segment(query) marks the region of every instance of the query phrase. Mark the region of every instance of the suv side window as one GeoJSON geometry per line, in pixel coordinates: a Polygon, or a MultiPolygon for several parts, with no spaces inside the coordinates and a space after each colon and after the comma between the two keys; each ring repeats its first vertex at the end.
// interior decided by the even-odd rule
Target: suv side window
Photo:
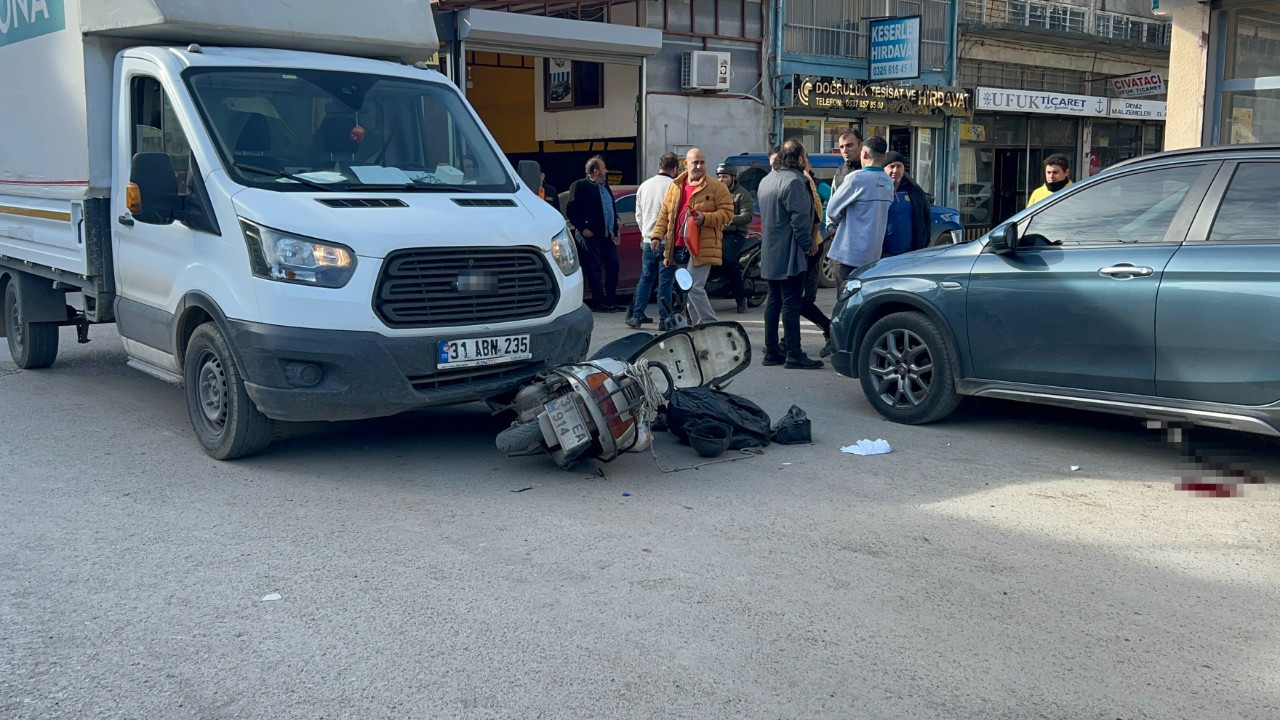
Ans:
{"type": "Polygon", "coordinates": [[[1024,236],[1024,240],[1034,240],[1033,244],[1045,244],[1071,246],[1163,242],[1187,192],[1201,175],[1205,165],[1184,165],[1128,174],[1094,184],[1033,215],[1024,236]]]}
{"type": "Polygon", "coordinates": [[[1280,242],[1280,163],[1251,162],[1239,164],[1224,195],[1209,236],[1209,241],[1228,242],[1280,242]]]}

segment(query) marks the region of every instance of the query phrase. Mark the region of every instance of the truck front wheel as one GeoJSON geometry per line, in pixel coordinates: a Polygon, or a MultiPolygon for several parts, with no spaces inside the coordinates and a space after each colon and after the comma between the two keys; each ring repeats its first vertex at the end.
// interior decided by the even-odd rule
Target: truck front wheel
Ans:
{"type": "Polygon", "coordinates": [[[14,364],[23,369],[34,369],[47,368],[55,362],[57,356],[59,328],[57,324],[46,322],[26,322],[18,292],[17,282],[13,281],[6,284],[3,301],[3,310],[8,345],[14,364]]]}
{"type": "Polygon", "coordinates": [[[273,422],[259,411],[248,396],[242,377],[221,330],[214,323],[205,323],[197,328],[191,336],[185,355],[184,380],[189,417],[197,437],[207,454],[218,460],[231,460],[253,455],[265,449],[272,442],[274,431],[273,422]]]}

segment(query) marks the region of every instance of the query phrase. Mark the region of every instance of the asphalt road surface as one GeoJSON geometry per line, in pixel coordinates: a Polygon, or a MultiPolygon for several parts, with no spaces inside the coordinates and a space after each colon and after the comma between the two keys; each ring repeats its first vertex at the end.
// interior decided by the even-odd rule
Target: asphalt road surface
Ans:
{"type": "MultiPolygon", "coordinates": [[[[676,472],[700,459],[664,435],[655,452],[562,472],[544,458],[505,459],[492,446],[502,423],[478,406],[373,421],[296,427],[259,458],[223,464],[202,455],[188,426],[181,390],[126,368],[119,339],[110,328],[94,328],[92,344],[79,346],[65,329],[60,362],[49,371],[19,372],[0,349],[0,718],[1214,718],[1280,718],[1280,492],[1280,446],[1266,439],[1215,432],[1196,436],[1271,480],[1235,499],[1207,499],[1173,489],[1178,478],[1195,471],[1162,437],[1133,420],[1003,403],[967,404],[953,419],[928,427],[895,426],[874,415],[854,382],[833,373],[753,366],[729,387],[777,416],[798,403],[815,421],[813,446],[771,446],[763,456],[676,472]],[[840,453],[840,447],[864,438],[888,440],[894,452],[872,458],[840,453]]],[[[622,333],[621,315],[599,315],[597,344],[622,333]]],[[[738,319],[760,338],[760,310],[739,317],[722,301],[722,319],[738,319]]]]}

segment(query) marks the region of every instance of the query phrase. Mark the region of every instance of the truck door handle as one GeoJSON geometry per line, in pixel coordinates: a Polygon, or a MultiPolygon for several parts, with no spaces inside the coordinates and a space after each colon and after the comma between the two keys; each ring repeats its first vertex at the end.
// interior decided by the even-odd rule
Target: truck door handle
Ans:
{"type": "Polygon", "coordinates": [[[130,215],[124,214],[118,217],[118,222],[122,225],[128,227],[134,226],[135,222],[130,215]]]}
{"type": "Polygon", "coordinates": [[[1153,274],[1153,269],[1145,266],[1137,266],[1125,263],[1115,265],[1101,268],[1098,271],[1100,275],[1122,279],[1127,279],[1133,277],[1146,277],[1153,274]]]}

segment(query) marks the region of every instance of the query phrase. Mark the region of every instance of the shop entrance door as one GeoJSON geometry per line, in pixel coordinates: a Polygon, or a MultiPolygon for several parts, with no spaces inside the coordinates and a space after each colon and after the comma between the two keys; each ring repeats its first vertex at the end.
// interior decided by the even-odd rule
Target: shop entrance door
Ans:
{"type": "Polygon", "coordinates": [[[991,228],[999,225],[1024,207],[1027,199],[1026,174],[1028,151],[1023,148],[996,148],[993,181],[994,186],[991,228]]]}
{"type": "Polygon", "coordinates": [[[890,151],[898,152],[906,159],[907,171],[911,177],[931,198],[943,184],[937,176],[938,144],[942,126],[926,126],[896,125],[889,122],[876,122],[878,119],[868,121],[866,136],[877,136],[885,138],[890,151]]]}

